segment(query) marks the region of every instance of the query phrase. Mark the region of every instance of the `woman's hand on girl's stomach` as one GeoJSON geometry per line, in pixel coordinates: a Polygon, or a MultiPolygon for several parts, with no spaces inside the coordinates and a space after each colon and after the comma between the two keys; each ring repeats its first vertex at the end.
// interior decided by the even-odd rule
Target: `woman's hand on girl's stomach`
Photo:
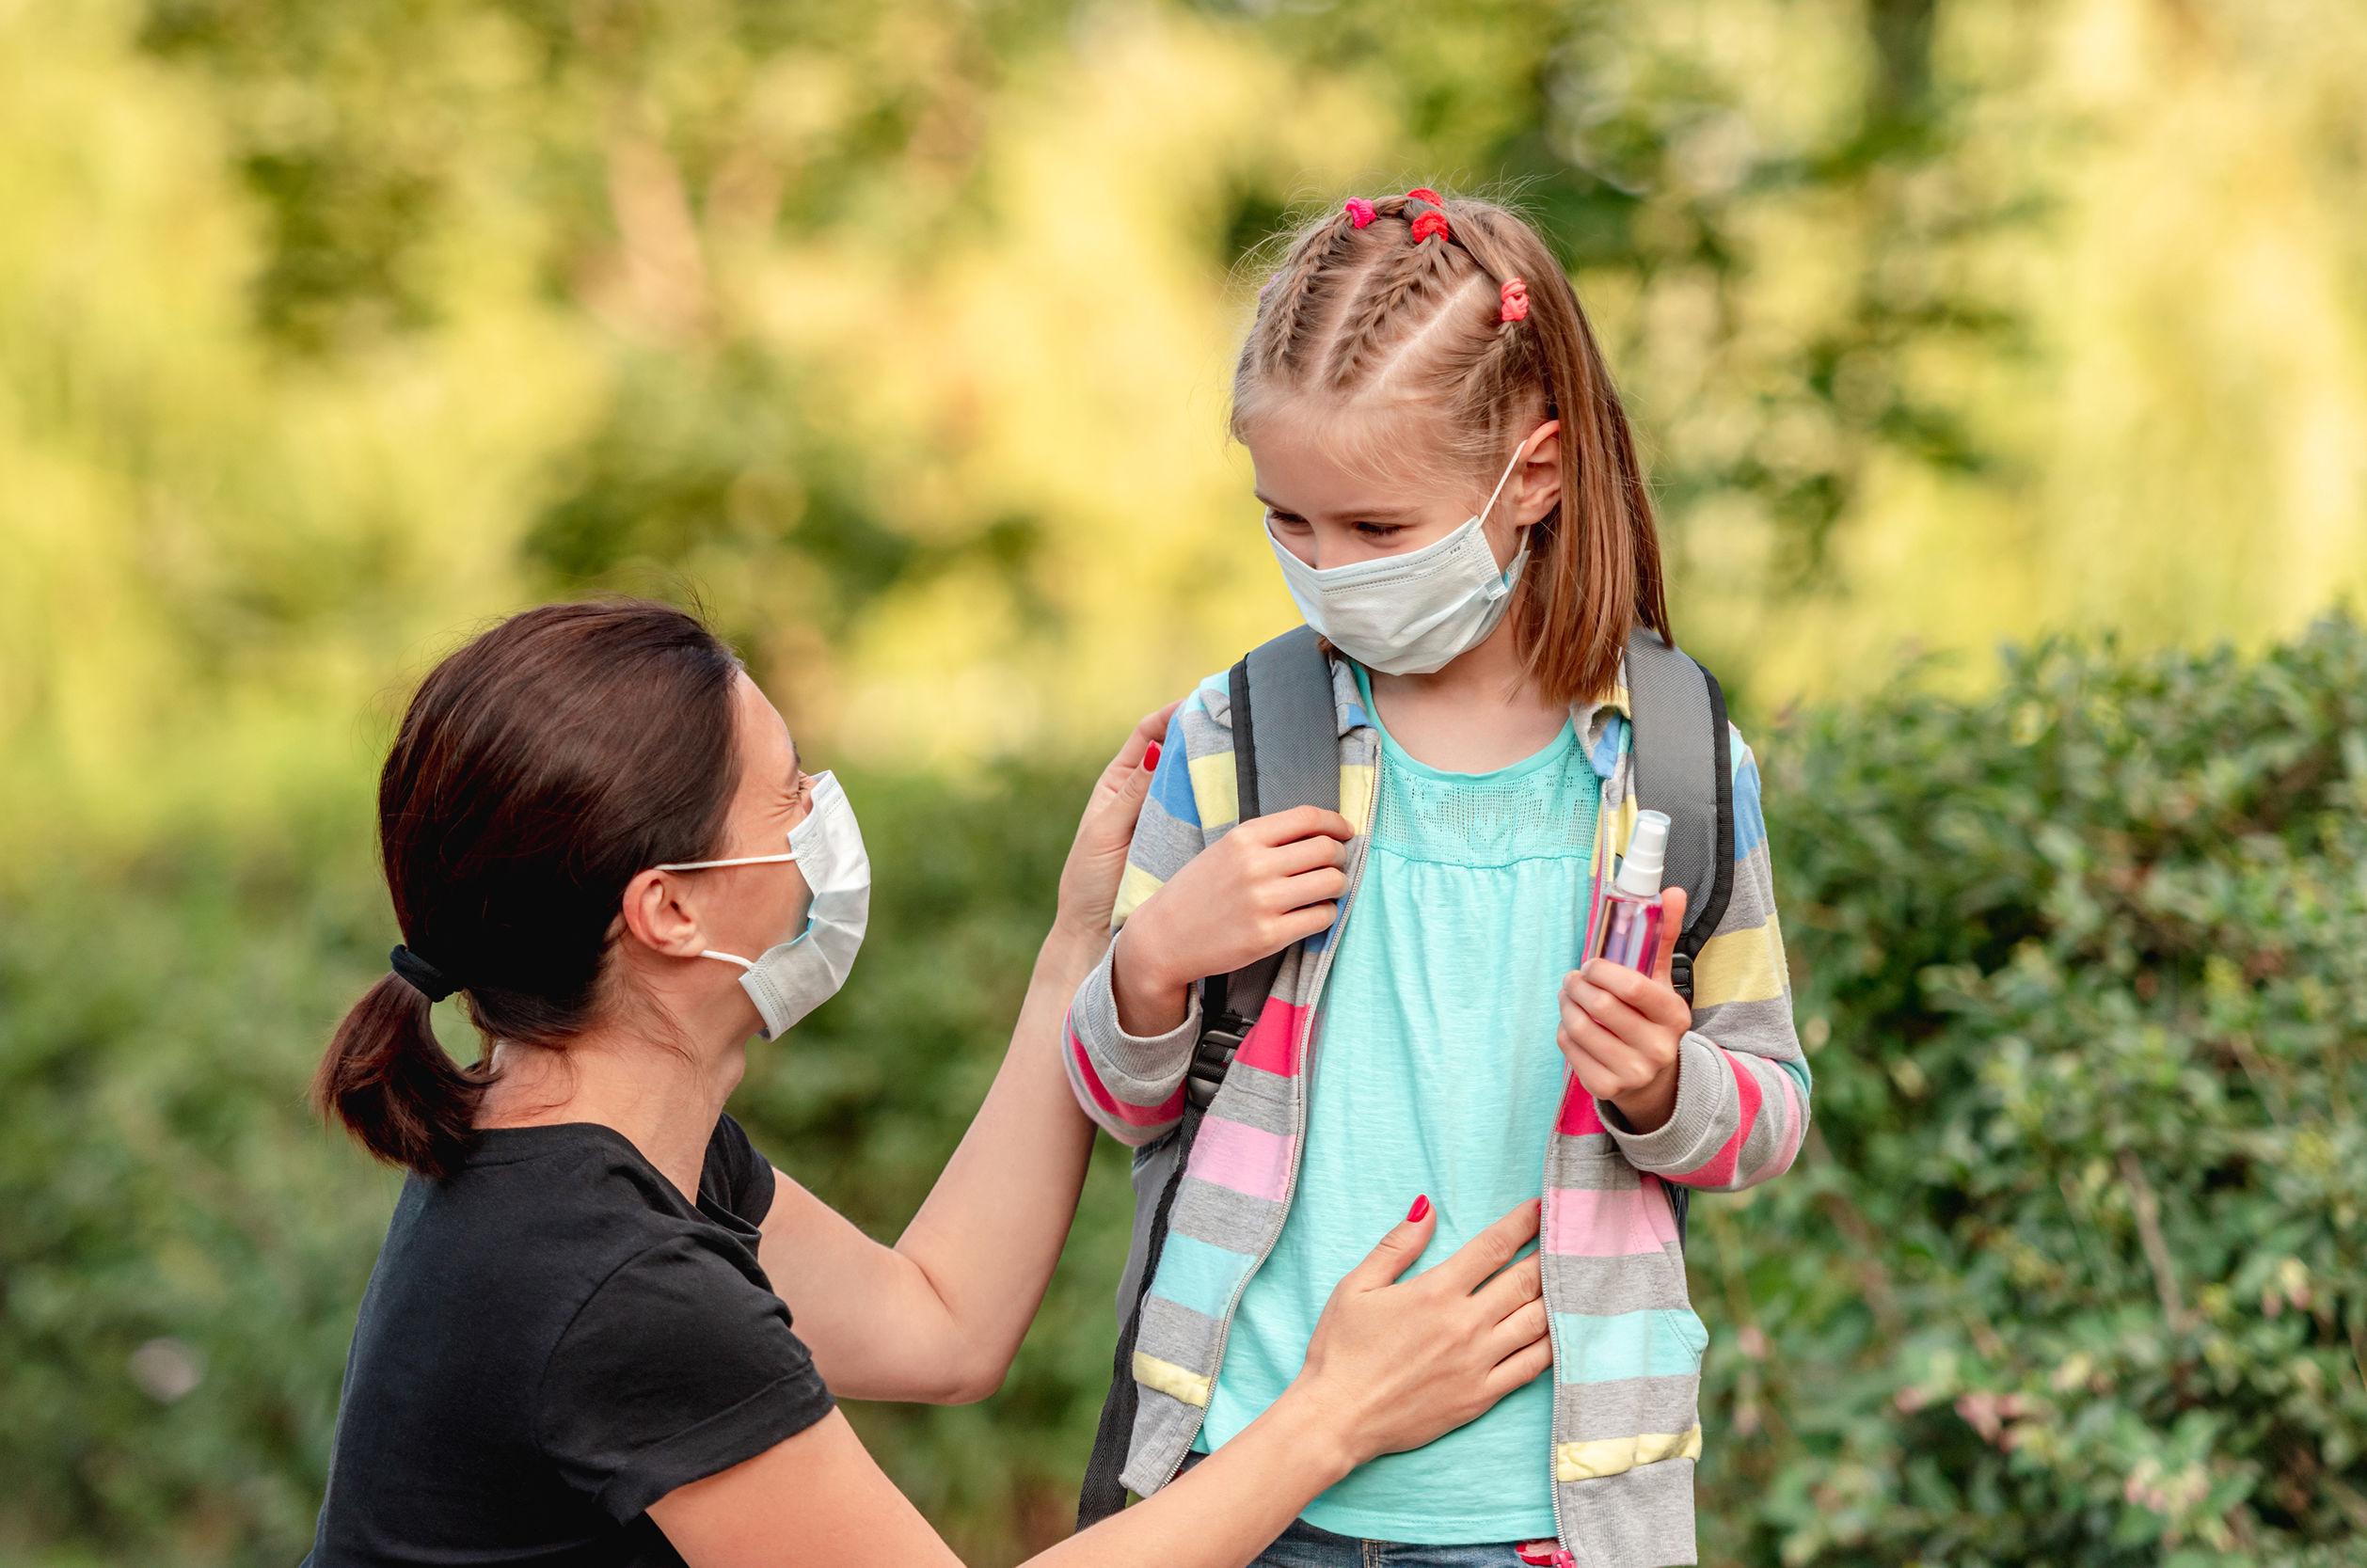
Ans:
{"type": "Polygon", "coordinates": [[[1120,941],[1113,976],[1122,1026],[1134,1035],[1161,1034],[1183,1021],[1188,987],[1203,977],[1230,973],[1329,927],[1345,887],[1345,847],[1355,830],[1337,811],[1308,805],[1242,822],[1195,857],[1133,913],[1120,941]]]}
{"type": "Polygon", "coordinates": [[[1334,1291],[1311,1337],[1303,1370],[1283,1399],[1308,1401],[1323,1415],[1322,1426],[1345,1440],[1351,1464],[1420,1446],[1469,1421],[1550,1369],[1551,1353],[1536,1254],[1514,1258],[1538,1233],[1540,1204],[1531,1199],[1489,1226],[1445,1260],[1409,1281],[1399,1277],[1427,1246],[1437,1227],[1436,1212],[1425,1197],[1334,1291]]]}

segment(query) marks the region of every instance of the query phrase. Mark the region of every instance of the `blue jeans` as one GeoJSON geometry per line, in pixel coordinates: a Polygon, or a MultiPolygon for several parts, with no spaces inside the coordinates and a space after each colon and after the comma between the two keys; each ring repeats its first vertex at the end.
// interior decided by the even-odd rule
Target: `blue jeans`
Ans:
{"type": "MultiPolygon", "coordinates": [[[[1525,1568],[1516,1541],[1472,1544],[1416,1544],[1345,1537],[1314,1527],[1296,1520],[1254,1560],[1248,1568],[1525,1568]]],[[[1188,1452],[1182,1467],[1187,1470],[1206,1457],[1202,1452],[1188,1452]]]]}
{"type": "Polygon", "coordinates": [[[1340,1536],[1296,1521],[1255,1560],[1252,1568],[1522,1568],[1514,1543],[1429,1545],[1389,1543],[1340,1536]]]}

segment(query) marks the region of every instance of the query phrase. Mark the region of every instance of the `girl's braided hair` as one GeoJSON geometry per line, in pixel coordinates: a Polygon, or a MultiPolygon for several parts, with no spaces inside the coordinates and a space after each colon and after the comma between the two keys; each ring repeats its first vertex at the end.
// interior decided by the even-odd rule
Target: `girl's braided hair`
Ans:
{"type": "MultiPolygon", "coordinates": [[[[1531,676],[1556,701],[1600,699],[1612,690],[1629,630],[1640,623],[1670,637],[1656,523],[1631,431],[1585,315],[1559,262],[1533,227],[1503,206],[1417,188],[1403,195],[1353,199],[1300,228],[1263,289],[1234,377],[1232,433],[1242,440],[1279,409],[1349,427],[1412,414],[1433,422],[1434,436],[1474,478],[1494,470],[1541,420],[1559,420],[1561,500],[1532,531],[1533,557],[1512,613],[1531,676]]],[[[1407,450],[1403,425],[1391,425],[1391,449],[1407,450]]]]}

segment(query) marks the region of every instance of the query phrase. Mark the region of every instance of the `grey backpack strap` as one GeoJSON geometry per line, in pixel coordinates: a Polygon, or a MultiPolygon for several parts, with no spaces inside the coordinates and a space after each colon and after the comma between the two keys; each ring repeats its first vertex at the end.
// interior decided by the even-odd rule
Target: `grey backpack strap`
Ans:
{"type": "MultiPolygon", "coordinates": [[[[1254,649],[1234,666],[1230,675],[1231,730],[1233,740],[1239,822],[1306,804],[1339,809],[1339,777],[1337,717],[1329,662],[1313,629],[1301,626],[1254,649]]],[[[1204,1032],[1186,1083],[1186,1093],[1204,1109],[1218,1088],[1234,1054],[1264,1006],[1283,956],[1277,952],[1226,976],[1212,976],[1202,984],[1204,1032]]]]}
{"type": "MultiPolygon", "coordinates": [[[[1202,1032],[1185,1078],[1184,1110],[1176,1131],[1153,1159],[1164,1173],[1148,1221],[1137,1212],[1138,1270],[1129,1247],[1133,1299],[1123,1311],[1109,1388],[1080,1493],[1078,1527],[1081,1530],[1124,1508],[1126,1493],[1121,1478],[1138,1401],[1131,1369],[1144,1299],[1157,1269],[1173,1206],[1199,1124],[1242,1044],[1263,1010],[1283,958],[1276,952],[1234,973],[1202,981],[1202,1032]]],[[[1239,821],[1311,802],[1336,811],[1339,803],[1338,734],[1329,664],[1312,629],[1302,626],[1261,645],[1233,666],[1229,682],[1239,821]]]]}
{"type": "Polygon", "coordinates": [[[1639,807],[1661,811],[1672,820],[1662,883],[1687,890],[1687,917],[1674,954],[1672,984],[1690,1003],[1692,960],[1714,929],[1730,898],[1734,858],[1729,735],[1722,689],[1706,667],[1640,626],[1630,635],[1628,650],[1628,680],[1634,734],[1632,744],[1633,793],[1639,807]]]}
{"type": "MultiPolygon", "coordinates": [[[[1639,807],[1661,811],[1672,819],[1662,885],[1683,886],[1688,894],[1686,919],[1672,954],[1671,985],[1690,1005],[1693,995],[1692,963],[1722,917],[1730,899],[1734,862],[1730,738],[1722,688],[1705,667],[1641,625],[1631,632],[1626,655],[1633,736],[1631,746],[1633,795],[1639,807]]],[[[1680,1245],[1684,1243],[1692,1189],[1673,1184],[1669,1187],[1680,1245]]]]}

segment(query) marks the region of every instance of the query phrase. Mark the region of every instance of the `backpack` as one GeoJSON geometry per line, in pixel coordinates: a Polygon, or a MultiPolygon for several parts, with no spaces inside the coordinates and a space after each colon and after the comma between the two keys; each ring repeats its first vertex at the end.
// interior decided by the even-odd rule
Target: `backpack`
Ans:
{"type": "MultiPolygon", "coordinates": [[[[1729,900],[1734,861],[1729,734],[1723,690],[1706,667],[1641,626],[1631,633],[1627,650],[1634,799],[1672,818],[1662,884],[1688,890],[1687,917],[1672,955],[1672,986],[1691,1002],[1693,959],[1715,928],[1729,900]]],[[[1132,1366],[1143,1299],[1158,1264],[1173,1204],[1200,1121],[1265,1002],[1283,958],[1279,951],[1240,970],[1201,981],[1202,1030],[1184,1081],[1184,1107],[1176,1129],[1136,1152],[1135,1226],[1118,1295],[1120,1328],[1109,1389],[1080,1493],[1079,1530],[1122,1510],[1127,1495],[1120,1479],[1138,1402],[1132,1366]]],[[[1240,822],[1306,803],[1339,809],[1337,724],[1329,663],[1312,628],[1302,626],[1254,649],[1231,669],[1229,680],[1240,822]]],[[[1684,1243],[1691,1189],[1670,1187],[1680,1248],[1684,1243]]]]}

